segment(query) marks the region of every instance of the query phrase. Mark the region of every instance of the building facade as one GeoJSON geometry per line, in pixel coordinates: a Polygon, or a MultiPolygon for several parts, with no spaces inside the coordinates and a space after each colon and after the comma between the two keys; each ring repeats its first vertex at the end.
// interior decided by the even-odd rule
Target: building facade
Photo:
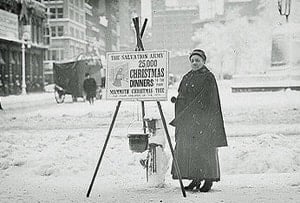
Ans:
{"type": "Polygon", "coordinates": [[[85,53],[86,49],[86,15],[85,4],[84,0],[42,0],[47,9],[49,27],[50,29],[50,45],[44,59],[44,63],[46,76],[46,83],[52,81],[52,66],[53,62],[62,61],[74,60],[80,53],[85,53]]]}
{"type": "Polygon", "coordinates": [[[204,24],[208,23],[212,23],[222,21],[224,20],[224,18],[226,7],[225,9],[226,0],[205,0],[201,1],[197,1],[195,2],[199,8],[199,17],[197,20],[193,21],[193,26],[195,31],[196,30],[204,26],[204,24]]]}
{"type": "Polygon", "coordinates": [[[184,53],[188,53],[193,47],[192,37],[193,35],[193,26],[192,22],[199,18],[198,7],[193,6],[189,7],[164,7],[158,2],[152,1],[152,44],[151,49],[166,49],[170,51],[172,56],[177,55],[181,55],[184,53]]]}
{"type": "Polygon", "coordinates": [[[99,1],[90,1],[87,3],[85,3],[86,17],[86,31],[87,51],[88,53],[92,53],[98,57],[103,56],[101,57],[105,56],[106,52],[106,48],[105,35],[107,26],[107,22],[106,18],[103,13],[101,16],[100,13],[99,6],[104,6],[104,3],[103,5],[99,4],[99,1]]]}
{"type": "Polygon", "coordinates": [[[49,82],[53,81],[52,75],[53,75],[52,67],[54,62],[61,62],[75,60],[81,56],[94,55],[98,57],[102,60],[102,64],[105,65],[105,57],[107,51],[116,51],[120,50],[120,35],[119,12],[119,7],[120,1],[116,0],[41,0],[47,8],[49,25],[50,45],[44,61],[45,67],[46,77],[49,82]]]}
{"type": "Polygon", "coordinates": [[[67,0],[63,1],[59,0],[56,1],[52,0],[44,0],[44,3],[47,8],[49,15],[49,20],[51,37],[51,41],[48,53],[45,59],[48,60],[60,61],[69,60],[74,58],[81,53],[84,53],[86,50],[86,34],[85,5],[84,0],[67,0]]]}
{"type": "Polygon", "coordinates": [[[25,49],[25,79],[27,92],[42,91],[44,87],[44,81],[43,60],[47,46],[45,46],[43,33],[45,28],[45,18],[46,20],[45,6],[40,1],[28,0],[21,1],[11,0],[0,1],[0,76],[0,95],[20,94],[23,77],[22,76],[22,44],[26,44],[25,49]]]}
{"type": "Polygon", "coordinates": [[[165,49],[170,51],[170,67],[169,72],[173,74],[180,75],[188,71],[189,67],[185,65],[188,64],[187,56],[190,52],[194,46],[192,39],[193,33],[193,22],[199,18],[199,13],[198,6],[194,6],[194,1],[185,2],[188,4],[186,6],[184,3],[181,5],[179,0],[176,7],[172,6],[172,7],[166,5],[166,0],[154,0],[151,2],[152,12],[152,21],[151,34],[148,40],[146,35],[146,45],[148,49],[165,49]]]}

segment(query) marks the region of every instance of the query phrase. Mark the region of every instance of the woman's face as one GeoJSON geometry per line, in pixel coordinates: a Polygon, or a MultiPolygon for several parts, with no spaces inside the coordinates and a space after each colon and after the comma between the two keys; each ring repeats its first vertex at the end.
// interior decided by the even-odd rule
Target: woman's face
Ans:
{"type": "Polygon", "coordinates": [[[201,57],[197,55],[193,55],[191,58],[190,63],[191,61],[191,66],[192,70],[197,70],[201,68],[204,64],[204,61],[202,57],[201,59],[201,57]]]}

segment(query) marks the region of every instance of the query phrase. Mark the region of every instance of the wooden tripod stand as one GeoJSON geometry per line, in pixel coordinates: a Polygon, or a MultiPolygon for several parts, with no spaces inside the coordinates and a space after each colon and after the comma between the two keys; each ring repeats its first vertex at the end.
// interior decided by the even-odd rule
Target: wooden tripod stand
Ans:
{"type": "MultiPolygon", "coordinates": [[[[181,175],[176,157],[175,156],[174,152],[169,133],[167,127],[166,121],[163,113],[161,105],[159,101],[157,101],[157,103],[159,111],[163,124],[166,135],[171,152],[173,159],[176,172],[179,178],[179,181],[183,197],[186,197],[186,193],[183,186],[181,175]]],[[[105,151],[115,122],[121,103],[121,101],[118,101],[113,117],[112,121],[110,125],[109,129],[103,148],[99,159],[91,182],[86,196],[89,197],[91,191],[98,171],[105,151]]],[[[139,20],[137,16],[136,18],[132,18],[135,26],[137,38],[137,46],[136,51],[142,51],[144,50],[143,46],[142,41],[141,39],[145,29],[147,21],[147,19],[144,21],[143,26],[141,32],[139,32],[139,20]]],[[[145,108],[144,101],[141,101],[142,107],[142,116],[144,119],[145,113],[145,108]]],[[[145,122],[143,119],[144,130],[145,132],[145,122]]]]}

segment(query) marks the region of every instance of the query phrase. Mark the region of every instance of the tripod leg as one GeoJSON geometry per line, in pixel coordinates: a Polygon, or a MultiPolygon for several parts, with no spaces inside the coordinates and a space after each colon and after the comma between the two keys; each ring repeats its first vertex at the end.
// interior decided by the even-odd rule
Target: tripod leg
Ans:
{"type": "Polygon", "coordinates": [[[153,172],[156,173],[157,172],[156,167],[157,162],[156,157],[156,146],[154,146],[153,149],[153,172]]]}
{"type": "Polygon", "coordinates": [[[144,119],[145,113],[145,106],[144,101],[141,101],[142,111],[143,126],[143,128],[144,133],[146,133],[146,123],[144,119]]]}
{"type": "Polygon", "coordinates": [[[150,152],[149,150],[148,152],[146,162],[146,179],[148,183],[149,175],[149,169],[150,155],[149,156],[150,152]]]}
{"type": "Polygon", "coordinates": [[[163,124],[167,138],[171,152],[174,162],[176,171],[176,172],[178,175],[179,180],[181,189],[183,196],[184,197],[186,197],[186,193],[184,189],[183,182],[182,184],[182,179],[180,171],[177,160],[175,156],[171,141],[169,133],[167,127],[166,121],[163,114],[160,102],[158,100],[157,103],[159,110],[160,114],[163,124]]]}
{"type": "Polygon", "coordinates": [[[87,197],[89,197],[91,190],[93,186],[94,181],[96,177],[97,173],[101,163],[105,150],[108,143],[109,137],[110,137],[113,126],[116,119],[117,114],[119,110],[121,104],[121,100],[120,102],[119,100],[115,110],[112,121],[110,125],[110,126],[107,137],[106,138],[101,154],[96,167],[93,177],[91,182],[87,193],[87,197]]]}
{"type": "Polygon", "coordinates": [[[141,34],[140,32],[141,36],[142,39],[145,29],[148,19],[146,18],[144,21],[141,31],[141,34]]]}

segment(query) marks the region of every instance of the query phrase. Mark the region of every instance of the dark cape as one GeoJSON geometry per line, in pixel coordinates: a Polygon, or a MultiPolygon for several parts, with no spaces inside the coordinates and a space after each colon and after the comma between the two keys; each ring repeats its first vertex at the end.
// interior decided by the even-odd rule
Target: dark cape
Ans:
{"type": "MultiPolygon", "coordinates": [[[[217,147],[227,146],[227,142],[220,102],[218,88],[214,75],[204,66],[202,68],[196,71],[191,70],[184,76],[179,86],[177,99],[175,105],[175,117],[170,124],[176,127],[175,132],[175,139],[176,143],[175,148],[175,156],[177,159],[180,171],[183,179],[209,179],[215,181],[220,181],[220,173],[217,147]]],[[[172,173],[174,179],[178,178],[173,162],[171,174],[172,173]]]]}

